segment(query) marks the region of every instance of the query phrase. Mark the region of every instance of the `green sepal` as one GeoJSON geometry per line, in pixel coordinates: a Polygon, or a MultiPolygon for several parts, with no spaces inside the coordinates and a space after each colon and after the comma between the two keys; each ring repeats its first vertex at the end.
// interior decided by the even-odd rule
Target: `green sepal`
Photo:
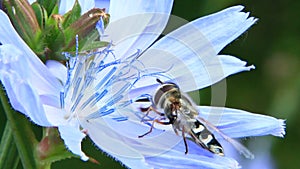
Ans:
{"type": "Polygon", "coordinates": [[[32,49],[38,48],[37,46],[39,42],[36,41],[39,39],[39,35],[41,31],[37,19],[33,10],[31,6],[27,0],[4,0],[4,5],[11,20],[14,26],[17,30],[20,35],[25,41],[32,49]]]}
{"type": "Polygon", "coordinates": [[[75,38],[77,34],[79,38],[79,51],[88,50],[94,50],[103,47],[109,43],[105,42],[100,42],[98,33],[96,30],[96,25],[101,16],[104,23],[104,27],[106,27],[109,21],[109,15],[104,12],[104,10],[96,8],[92,9],[81,16],[81,8],[77,0],[74,5],[72,10],[68,12],[63,16],[58,14],[58,1],[51,2],[44,0],[39,0],[31,5],[25,0],[5,0],[4,4],[11,19],[17,31],[29,46],[43,62],[50,59],[54,60],[63,61],[66,59],[62,54],[62,52],[71,52],[75,51],[76,44],[75,43],[75,38]]]}
{"type": "Polygon", "coordinates": [[[81,14],[81,8],[77,0],[76,0],[72,9],[72,10],[69,11],[63,16],[64,20],[63,18],[63,22],[62,24],[63,28],[67,28],[68,27],[73,23],[80,18],[81,14]]]}
{"type": "Polygon", "coordinates": [[[60,0],[37,0],[37,1],[41,6],[45,8],[45,9],[49,15],[52,13],[53,13],[53,11],[56,7],[59,1],[60,0]]]}
{"type": "Polygon", "coordinates": [[[44,135],[42,139],[38,144],[36,147],[36,154],[41,163],[46,164],[50,164],[54,162],[62,160],[67,158],[76,157],[78,158],[80,156],[77,156],[71,153],[66,147],[58,132],[57,128],[44,128],[43,131],[44,135]]]}
{"type": "Polygon", "coordinates": [[[70,49],[74,51],[75,47],[75,37],[77,34],[79,38],[86,37],[91,31],[95,30],[96,25],[99,20],[101,16],[103,16],[104,11],[98,8],[94,8],[87,12],[83,15],[75,22],[70,25],[65,31],[66,47],[62,50],[66,51],[70,51],[70,49]]]}
{"type": "Polygon", "coordinates": [[[100,48],[105,47],[110,44],[108,43],[110,42],[100,41],[99,40],[100,37],[98,32],[95,28],[95,30],[91,31],[91,33],[87,36],[80,39],[79,40],[79,51],[90,51],[100,48]]]}
{"type": "Polygon", "coordinates": [[[35,1],[32,5],[31,4],[32,8],[34,11],[36,15],[36,17],[40,27],[41,28],[43,29],[45,26],[45,21],[48,20],[48,14],[46,9],[38,3],[36,2],[35,1]]]}

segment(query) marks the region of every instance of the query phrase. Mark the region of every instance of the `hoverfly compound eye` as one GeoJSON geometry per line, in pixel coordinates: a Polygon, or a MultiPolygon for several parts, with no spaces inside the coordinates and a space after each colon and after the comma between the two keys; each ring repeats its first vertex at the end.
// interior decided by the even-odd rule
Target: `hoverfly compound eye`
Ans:
{"type": "Polygon", "coordinates": [[[177,86],[175,83],[169,82],[162,82],[159,80],[158,82],[161,84],[157,89],[155,93],[153,99],[155,100],[153,100],[155,105],[158,105],[159,101],[162,99],[162,95],[163,96],[170,91],[175,89],[178,90],[179,90],[178,84],[177,86]]]}

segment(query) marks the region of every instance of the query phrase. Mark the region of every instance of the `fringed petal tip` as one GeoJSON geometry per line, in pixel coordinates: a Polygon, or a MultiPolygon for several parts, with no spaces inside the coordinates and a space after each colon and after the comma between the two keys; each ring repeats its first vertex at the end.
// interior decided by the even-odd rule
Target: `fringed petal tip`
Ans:
{"type": "Polygon", "coordinates": [[[90,158],[84,154],[81,149],[81,143],[83,139],[86,135],[85,133],[79,130],[79,128],[78,124],[74,124],[74,123],[70,125],[64,125],[58,126],[58,129],[60,133],[61,138],[63,139],[66,146],[72,153],[77,155],[80,156],[81,160],[86,161],[90,158]]]}
{"type": "Polygon", "coordinates": [[[256,68],[254,65],[249,65],[251,66],[247,66],[248,70],[249,71],[256,68]]]}
{"type": "Polygon", "coordinates": [[[286,120],[282,119],[278,119],[278,126],[277,131],[273,132],[275,133],[271,135],[277,136],[283,138],[284,137],[286,133],[285,128],[286,130],[286,120]]]}
{"type": "Polygon", "coordinates": [[[81,155],[80,153],[80,157],[82,161],[88,161],[89,160],[89,156],[88,158],[83,152],[81,155]]]}

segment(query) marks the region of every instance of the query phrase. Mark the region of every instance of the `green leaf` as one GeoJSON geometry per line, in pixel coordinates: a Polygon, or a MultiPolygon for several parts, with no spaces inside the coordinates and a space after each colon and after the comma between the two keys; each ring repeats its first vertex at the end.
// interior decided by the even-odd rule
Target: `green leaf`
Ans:
{"type": "Polygon", "coordinates": [[[13,169],[17,168],[20,158],[19,159],[18,153],[13,137],[11,128],[8,122],[6,122],[6,123],[3,135],[2,136],[0,147],[0,169],[13,169]]]}

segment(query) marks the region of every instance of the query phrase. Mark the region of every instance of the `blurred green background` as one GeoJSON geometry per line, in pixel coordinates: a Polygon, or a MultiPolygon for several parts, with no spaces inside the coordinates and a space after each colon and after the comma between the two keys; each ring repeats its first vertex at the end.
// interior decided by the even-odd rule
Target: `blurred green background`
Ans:
{"type": "MultiPolygon", "coordinates": [[[[227,78],[227,95],[226,106],[229,107],[243,109],[252,112],[271,115],[277,118],[287,119],[286,134],[284,139],[267,136],[263,138],[272,145],[271,152],[274,164],[274,168],[283,169],[291,169],[300,167],[300,160],[298,160],[298,152],[300,152],[300,146],[296,144],[300,142],[300,133],[297,125],[300,118],[298,111],[300,107],[298,103],[300,95],[300,78],[298,72],[300,72],[300,25],[299,14],[300,2],[291,0],[283,1],[276,0],[274,1],[267,0],[263,1],[237,0],[175,0],[174,7],[172,13],[175,15],[190,21],[202,16],[218,11],[230,6],[240,4],[245,6],[245,11],[251,12],[251,15],[259,18],[258,22],[244,34],[235,41],[226,47],[221,53],[237,56],[243,60],[247,61],[249,65],[254,64],[257,68],[249,72],[241,73],[227,78]]],[[[95,148],[88,138],[84,140],[83,148],[86,153],[99,161],[101,165],[97,165],[89,162],[83,162],[79,159],[69,159],[54,163],[52,169],[65,168],[70,168],[74,169],[85,168],[95,169],[114,168],[123,168],[120,164],[111,159],[95,148]]],[[[200,90],[201,100],[201,104],[210,104],[210,88],[200,90]]],[[[0,113],[0,120],[3,122],[0,126],[0,132],[2,134],[6,118],[4,113],[0,113]]],[[[246,141],[253,142],[260,142],[261,138],[251,138],[246,141]]],[[[22,168],[21,163],[18,168],[22,168]]],[[[37,130],[39,128],[34,126],[37,130]]]]}

